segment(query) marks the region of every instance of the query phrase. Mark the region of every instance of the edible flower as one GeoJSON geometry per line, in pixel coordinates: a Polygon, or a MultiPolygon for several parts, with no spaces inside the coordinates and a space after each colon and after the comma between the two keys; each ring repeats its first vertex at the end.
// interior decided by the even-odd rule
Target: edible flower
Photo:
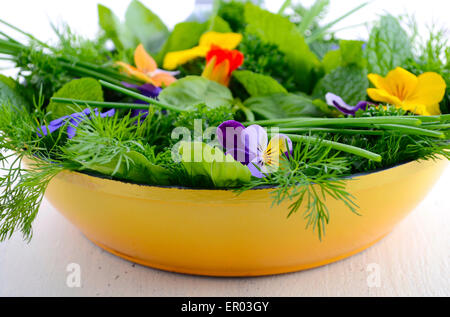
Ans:
{"type": "Polygon", "coordinates": [[[372,100],[387,103],[419,115],[437,115],[441,114],[439,104],[442,100],[445,94],[446,84],[442,77],[438,74],[433,72],[428,72],[424,73],[418,77],[404,69],[398,66],[395,70],[390,71],[386,77],[384,78],[376,74],[369,74],[368,77],[376,88],[370,88],[366,91],[372,100]]]}
{"type": "Polygon", "coordinates": [[[279,168],[280,154],[284,153],[288,158],[292,153],[292,141],[285,135],[276,133],[268,143],[268,135],[264,128],[258,125],[252,125],[246,128],[240,123],[233,120],[222,123],[217,130],[217,137],[223,148],[227,150],[226,155],[230,154],[236,160],[247,166],[254,177],[260,178],[264,178],[266,174],[276,171],[279,168]]]}
{"type": "MultiPolygon", "coordinates": [[[[124,82],[122,82],[123,85],[128,88],[136,89],[143,95],[147,97],[155,99],[158,97],[162,90],[162,88],[154,86],[154,85],[148,83],[143,85],[137,85],[124,82]]],[[[141,119],[145,119],[147,116],[149,112],[148,110],[138,109],[133,109],[131,112],[131,117],[136,117],[140,115],[141,115],[141,119]]],[[[141,100],[136,100],[133,101],[138,104],[148,104],[148,103],[141,100]]]]}
{"type": "MultiPolygon", "coordinates": [[[[62,117],[58,119],[51,121],[48,126],[42,126],[38,129],[37,134],[39,137],[43,137],[56,131],[67,124],[67,130],[68,138],[71,139],[76,136],[76,129],[82,121],[89,119],[92,111],[88,108],[81,112],[62,117]]],[[[108,111],[103,113],[99,113],[98,109],[94,109],[93,114],[102,118],[111,117],[115,115],[115,108],[108,111]]]]}
{"type": "Polygon", "coordinates": [[[155,60],[147,53],[143,45],[141,43],[136,49],[134,53],[135,67],[123,62],[117,62],[116,64],[122,68],[127,74],[143,81],[146,83],[149,83],[157,87],[168,86],[176,81],[175,75],[177,75],[177,72],[170,72],[162,70],[157,68],[157,64],[155,60]]]}
{"type": "Polygon", "coordinates": [[[366,101],[361,101],[355,106],[351,106],[346,103],[341,97],[336,95],[332,93],[327,93],[325,97],[326,97],[327,104],[334,107],[338,110],[345,115],[349,115],[354,116],[358,110],[363,110],[365,111],[371,103],[370,103],[366,101]]]}
{"type": "Polygon", "coordinates": [[[206,58],[207,64],[202,75],[202,77],[215,81],[228,87],[232,72],[238,68],[243,64],[244,59],[244,55],[237,50],[229,50],[223,49],[218,46],[213,45],[211,49],[207,54],[206,58]]]}
{"type": "Polygon", "coordinates": [[[218,46],[223,49],[232,50],[238,46],[242,40],[243,36],[238,33],[220,33],[212,31],[204,34],[200,37],[199,45],[193,48],[185,50],[167,53],[164,60],[164,68],[170,70],[174,70],[178,67],[190,61],[201,57],[205,57],[210,50],[213,45],[218,46]]]}

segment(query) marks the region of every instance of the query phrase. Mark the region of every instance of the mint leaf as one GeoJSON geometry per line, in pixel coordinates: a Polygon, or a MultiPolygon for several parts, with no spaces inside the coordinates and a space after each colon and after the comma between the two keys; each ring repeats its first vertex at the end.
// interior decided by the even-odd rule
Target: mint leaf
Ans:
{"type": "Polygon", "coordinates": [[[244,102],[244,106],[248,108],[262,119],[275,119],[293,117],[319,117],[325,114],[314,104],[313,100],[307,97],[293,94],[272,94],[272,95],[249,98],[244,102]]]}
{"type": "Polygon", "coordinates": [[[378,26],[373,28],[366,48],[366,57],[368,61],[368,69],[370,73],[375,73],[384,76],[390,71],[399,66],[403,66],[406,60],[412,57],[412,49],[410,40],[407,34],[403,29],[397,19],[390,15],[382,16],[378,26]]]}
{"type": "MultiPolygon", "coordinates": [[[[102,88],[99,82],[92,78],[82,78],[73,80],[66,84],[53,95],[53,97],[64,98],[68,98],[80,100],[93,101],[104,101],[102,88]]],[[[84,105],[75,105],[71,103],[60,103],[50,102],[46,111],[51,112],[50,118],[55,119],[81,111],[86,108],[84,105]]]]}
{"type": "Polygon", "coordinates": [[[219,148],[213,147],[201,142],[182,142],[179,151],[182,159],[182,163],[187,172],[195,182],[204,185],[202,186],[211,185],[217,188],[228,188],[237,187],[249,182],[251,179],[251,174],[249,168],[234,160],[231,155],[225,155],[219,148]],[[201,155],[200,162],[194,161],[200,153],[201,155]]]}
{"type": "Polygon", "coordinates": [[[211,108],[214,108],[222,106],[231,106],[233,99],[232,93],[227,87],[202,77],[196,76],[187,76],[187,77],[180,79],[163,90],[159,96],[159,100],[165,103],[185,109],[201,104],[204,104],[211,108]]]}
{"type": "Polygon", "coordinates": [[[294,75],[298,90],[309,93],[313,88],[315,81],[316,70],[320,67],[320,63],[318,59],[308,46],[304,38],[297,28],[295,24],[291,23],[288,19],[280,15],[264,10],[248,2],[245,7],[245,19],[248,24],[246,28],[246,33],[257,35],[265,42],[277,45],[280,51],[284,53],[286,57],[286,61],[292,66],[291,70],[294,75]]]}
{"type": "Polygon", "coordinates": [[[237,71],[233,72],[233,76],[246,90],[251,97],[254,97],[268,95],[279,93],[287,93],[287,90],[274,79],[272,77],[256,73],[249,71],[245,70],[243,71],[237,71]]]}
{"type": "Polygon", "coordinates": [[[139,40],[139,42],[143,44],[147,51],[155,55],[160,51],[164,43],[167,39],[169,35],[169,32],[166,26],[159,17],[137,0],[133,0],[127,9],[125,17],[126,25],[139,40]]]}
{"type": "Polygon", "coordinates": [[[16,107],[24,107],[29,109],[30,107],[29,103],[23,96],[22,88],[16,81],[11,78],[7,77],[3,75],[0,75],[0,106],[3,106],[5,104],[10,104],[16,107]]]}
{"type": "Polygon", "coordinates": [[[351,105],[355,105],[360,101],[366,100],[366,92],[369,85],[367,77],[367,70],[354,65],[343,67],[339,67],[332,71],[319,81],[314,90],[313,95],[316,98],[325,99],[325,95],[330,92],[342,97],[344,101],[351,105]]]}

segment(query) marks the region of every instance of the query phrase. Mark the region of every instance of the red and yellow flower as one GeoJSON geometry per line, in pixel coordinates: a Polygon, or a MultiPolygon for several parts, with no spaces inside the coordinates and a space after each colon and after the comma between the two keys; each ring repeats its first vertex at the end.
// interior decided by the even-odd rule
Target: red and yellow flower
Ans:
{"type": "Polygon", "coordinates": [[[228,86],[233,71],[237,69],[242,65],[244,61],[244,57],[242,53],[237,50],[227,50],[215,45],[213,45],[208,53],[207,52],[206,58],[207,64],[203,72],[202,77],[206,78],[219,83],[223,85],[228,86]]]}

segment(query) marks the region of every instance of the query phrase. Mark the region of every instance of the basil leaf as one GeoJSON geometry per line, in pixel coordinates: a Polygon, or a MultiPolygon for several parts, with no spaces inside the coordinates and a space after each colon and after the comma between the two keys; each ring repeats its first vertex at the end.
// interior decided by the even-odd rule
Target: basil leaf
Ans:
{"type": "Polygon", "coordinates": [[[277,45],[280,51],[284,53],[286,57],[286,61],[292,66],[292,72],[295,76],[297,87],[300,91],[309,93],[312,89],[314,85],[317,71],[320,67],[320,63],[318,59],[308,46],[303,36],[298,30],[296,26],[286,18],[280,15],[272,13],[262,9],[255,5],[247,3],[245,9],[245,19],[248,24],[246,28],[246,33],[257,35],[265,42],[272,44],[277,45]]]}
{"type": "Polygon", "coordinates": [[[249,98],[244,102],[244,106],[248,108],[260,117],[264,119],[274,119],[294,117],[319,117],[325,115],[315,104],[313,100],[307,97],[293,94],[274,94],[272,95],[249,98]]]}
{"type": "Polygon", "coordinates": [[[279,93],[287,93],[287,90],[274,79],[272,77],[260,74],[244,70],[246,71],[237,71],[233,72],[233,76],[246,90],[251,97],[254,97],[268,95],[279,93]]]}
{"type": "Polygon", "coordinates": [[[131,31],[139,40],[139,42],[143,44],[147,51],[153,54],[157,54],[161,49],[164,43],[167,39],[169,35],[169,32],[166,26],[159,17],[137,0],[133,0],[130,4],[126,12],[125,18],[125,22],[127,26],[131,31]]]}
{"type": "MultiPolygon", "coordinates": [[[[52,97],[66,98],[91,101],[104,101],[103,92],[102,88],[99,82],[92,78],[82,78],[73,80],[66,84],[55,93],[52,97]]],[[[52,113],[50,115],[51,119],[55,119],[81,111],[86,108],[84,105],[75,105],[72,103],[60,103],[50,102],[47,108],[47,111],[52,113]]]]}
{"type": "Polygon", "coordinates": [[[159,101],[184,109],[189,108],[201,104],[205,104],[210,108],[214,108],[222,106],[231,106],[233,102],[233,98],[232,94],[228,88],[220,84],[202,77],[196,76],[188,76],[175,82],[163,90],[159,96],[159,101]]]}
{"type": "Polygon", "coordinates": [[[249,168],[234,160],[231,155],[225,155],[219,148],[213,147],[201,142],[182,142],[179,149],[179,152],[182,158],[182,163],[190,177],[196,180],[196,183],[204,185],[212,185],[217,188],[226,188],[237,187],[249,182],[251,179],[251,174],[249,168]],[[199,162],[195,162],[195,158],[200,154],[202,154],[199,162]]]}
{"type": "Polygon", "coordinates": [[[368,69],[370,73],[375,73],[384,76],[390,71],[404,64],[406,60],[412,57],[412,49],[410,40],[407,34],[403,29],[397,19],[390,15],[381,17],[379,26],[373,28],[366,48],[366,57],[368,61],[368,69]]]}
{"type": "Polygon", "coordinates": [[[325,95],[329,92],[333,93],[343,98],[348,104],[353,105],[357,104],[360,101],[366,100],[367,93],[366,92],[369,87],[369,82],[367,78],[367,70],[351,64],[351,66],[339,67],[334,70],[321,79],[316,86],[313,93],[314,98],[325,99],[325,95]]]}
{"type": "Polygon", "coordinates": [[[22,87],[16,81],[11,78],[5,76],[0,74],[0,106],[8,103],[14,106],[19,107],[24,107],[28,109],[30,108],[29,102],[23,97],[22,87]]]}

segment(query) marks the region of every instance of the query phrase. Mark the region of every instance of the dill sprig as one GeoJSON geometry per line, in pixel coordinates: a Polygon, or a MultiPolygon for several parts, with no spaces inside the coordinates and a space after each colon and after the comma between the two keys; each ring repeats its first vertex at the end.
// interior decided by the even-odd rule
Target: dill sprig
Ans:
{"type": "Polygon", "coordinates": [[[333,150],[326,144],[319,142],[313,142],[309,139],[303,139],[296,144],[292,156],[282,159],[278,171],[267,175],[265,179],[255,179],[236,191],[241,192],[263,186],[272,186],[276,188],[272,191],[273,204],[278,205],[285,201],[290,201],[288,217],[297,213],[304,206],[303,216],[306,221],[306,229],[310,228],[317,233],[320,240],[324,237],[327,225],[331,220],[330,212],[327,206],[327,199],[331,198],[342,201],[353,213],[357,214],[357,206],[353,200],[353,196],[346,190],[346,181],[342,177],[350,174],[351,162],[339,152],[333,150]]]}

